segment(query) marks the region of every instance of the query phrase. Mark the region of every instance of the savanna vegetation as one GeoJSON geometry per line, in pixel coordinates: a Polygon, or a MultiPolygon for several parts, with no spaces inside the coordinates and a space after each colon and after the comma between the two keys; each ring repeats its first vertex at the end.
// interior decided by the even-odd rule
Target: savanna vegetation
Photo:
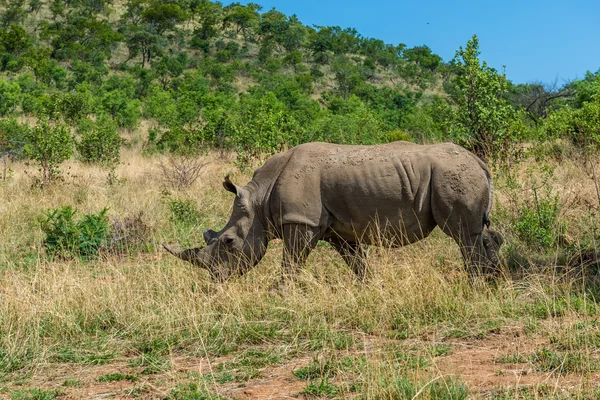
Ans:
{"type": "Polygon", "coordinates": [[[120,398],[199,399],[302,397],[306,398],[425,399],[493,398],[497,399],[598,398],[600,327],[598,267],[599,213],[600,73],[588,72],[584,79],[562,84],[514,84],[479,58],[479,41],[474,35],[446,62],[426,46],[409,47],[364,37],[353,28],[307,26],[296,18],[254,3],[226,5],[206,0],[2,0],[0,12],[0,397],[19,399],[88,398],[107,394],[120,398]],[[309,141],[375,145],[397,139],[422,143],[453,141],[480,155],[494,171],[496,191],[492,225],[506,237],[499,276],[485,281],[469,280],[456,245],[438,230],[426,241],[397,250],[374,248],[369,254],[370,282],[360,284],[329,245],[320,245],[293,286],[284,293],[269,292],[281,262],[281,243],[273,243],[262,263],[248,274],[221,285],[211,282],[207,274],[160,251],[160,242],[200,245],[204,229],[223,227],[231,211],[232,196],[220,188],[224,174],[240,185],[250,179],[253,169],[275,152],[309,141]]]}

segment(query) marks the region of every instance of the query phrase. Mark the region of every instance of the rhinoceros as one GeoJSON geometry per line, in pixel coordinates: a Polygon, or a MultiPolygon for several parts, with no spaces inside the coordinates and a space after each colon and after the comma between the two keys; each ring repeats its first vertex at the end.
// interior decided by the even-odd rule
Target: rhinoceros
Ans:
{"type": "Polygon", "coordinates": [[[218,232],[208,230],[203,233],[207,247],[180,250],[164,245],[167,251],[181,259],[208,270],[213,279],[220,281],[246,272],[262,259],[271,240],[277,238],[283,241],[283,276],[293,276],[320,239],[329,242],[360,279],[364,279],[366,270],[363,245],[403,246],[426,238],[436,226],[456,241],[471,272],[495,267],[498,261],[497,252],[502,242],[502,236],[488,227],[493,198],[493,187],[490,172],[480,159],[465,149],[453,143],[422,145],[405,142],[394,142],[380,145],[343,145],[323,143],[306,143],[273,156],[254,172],[253,179],[243,187],[236,186],[227,175],[223,181],[224,188],[235,195],[232,214],[226,226],[218,232]]]}

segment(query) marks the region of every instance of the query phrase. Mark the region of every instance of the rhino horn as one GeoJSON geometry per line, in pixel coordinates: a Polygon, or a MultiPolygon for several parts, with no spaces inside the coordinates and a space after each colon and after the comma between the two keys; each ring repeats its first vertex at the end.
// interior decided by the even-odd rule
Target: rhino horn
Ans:
{"type": "Polygon", "coordinates": [[[182,250],[177,249],[163,243],[163,248],[176,257],[193,264],[199,267],[207,269],[211,259],[209,252],[206,248],[197,248],[182,250]]]}

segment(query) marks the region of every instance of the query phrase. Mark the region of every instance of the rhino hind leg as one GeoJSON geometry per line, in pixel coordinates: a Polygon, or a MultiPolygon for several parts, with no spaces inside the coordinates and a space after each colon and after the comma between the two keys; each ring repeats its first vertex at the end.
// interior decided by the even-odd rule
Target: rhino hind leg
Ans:
{"type": "Polygon", "coordinates": [[[469,274],[473,275],[480,274],[494,273],[498,262],[495,255],[501,243],[498,243],[496,236],[488,233],[489,228],[484,229],[482,219],[467,211],[460,213],[456,209],[451,213],[447,213],[448,217],[443,219],[437,214],[436,222],[443,232],[452,237],[459,247],[469,274]]]}
{"type": "Polygon", "coordinates": [[[495,272],[496,263],[492,260],[490,258],[489,248],[486,242],[484,232],[477,234],[473,234],[468,236],[464,235],[458,240],[456,240],[459,246],[470,275],[479,275],[493,273],[495,272]]]}
{"type": "Polygon", "coordinates": [[[357,276],[360,281],[364,281],[366,277],[367,267],[364,261],[365,255],[364,251],[359,243],[349,242],[339,238],[333,238],[328,240],[329,242],[341,256],[346,263],[353,271],[357,276]]]}

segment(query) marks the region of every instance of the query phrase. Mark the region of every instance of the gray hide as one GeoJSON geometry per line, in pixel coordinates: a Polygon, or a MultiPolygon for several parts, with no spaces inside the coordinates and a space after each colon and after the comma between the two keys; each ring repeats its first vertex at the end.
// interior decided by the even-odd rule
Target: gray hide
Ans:
{"type": "Polygon", "coordinates": [[[366,275],[362,245],[401,246],[426,238],[437,225],[458,243],[466,263],[472,272],[495,267],[498,261],[496,254],[503,240],[500,234],[487,228],[493,197],[493,187],[489,171],[481,160],[463,148],[454,144],[418,145],[403,141],[373,146],[355,146],[320,143],[306,143],[274,156],[256,171],[251,181],[243,188],[236,186],[226,176],[223,186],[236,195],[231,219],[219,233],[209,230],[204,233],[206,247],[180,251],[164,246],[170,253],[209,271],[214,279],[223,280],[233,275],[240,275],[259,262],[264,255],[269,241],[274,238],[283,239],[284,249],[283,273],[293,275],[319,241],[328,241],[361,279],[366,275]]]}

